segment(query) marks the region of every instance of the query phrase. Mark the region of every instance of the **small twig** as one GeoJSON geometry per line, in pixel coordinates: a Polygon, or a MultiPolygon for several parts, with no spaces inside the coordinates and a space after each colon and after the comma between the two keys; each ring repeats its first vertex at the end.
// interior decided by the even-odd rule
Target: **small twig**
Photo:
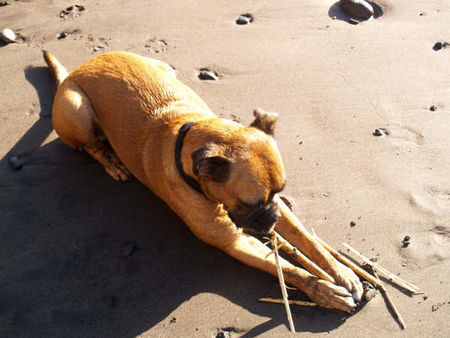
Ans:
{"type": "Polygon", "coordinates": [[[406,325],[403,319],[400,314],[386,290],[386,289],[379,278],[375,270],[373,270],[374,276],[380,281],[381,285],[380,287],[379,287],[387,302],[395,314],[400,325],[403,330],[406,328],[406,325]]]}
{"type": "Polygon", "coordinates": [[[337,259],[346,265],[353,270],[356,274],[370,282],[380,289],[395,314],[400,325],[402,329],[406,329],[406,324],[395,306],[392,301],[385,288],[383,284],[374,270],[373,271],[375,277],[371,275],[364,270],[359,267],[348,259],[342,255],[317,236],[317,235],[312,228],[312,232],[317,241],[328,251],[337,259]]]}
{"type": "Polygon", "coordinates": [[[288,300],[287,292],[285,286],[284,278],[281,266],[279,261],[279,257],[277,247],[277,237],[274,233],[272,236],[272,244],[275,249],[275,262],[276,264],[279,281],[280,286],[282,293],[286,311],[290,327],[291,332],[295,333],[295,329],[289,305],[288,300]]]}
{"type": "MultiPolygon", "coordinates": [[[[292,305],[308,306],[313,307],[313,306],[317,306],[317,304],[312,302],[297,300],[288,300],[288,303],[292,305]]],[[[283,304],[285,300],[281,299],[265,298],[260,298],[259,301],[262,302],[275,303],[279,304],[283,304]]]]}
{"type": "Polygon", "coordinates": [[[356,255],[361,258],[364,262],[368,264],[378,271],[381,275],[385,277],[398,286],[403,288],[409,291],[414,294],[419,293],[419,288],[416,286],[406,281],[382,267],[377,264],[378,263],[373,262],[364,256],[359,252],[348,244],[347,243],[343,243],[344,246],[356,255]]]}
{"type": "Polygon", "coordinates": [[[353,270],[356,274],[378,287],[382,287],[382,283],[378,279],[374,277],[358,266],[342,255],[337,251],[330,246],[319,237],[315,233],[313,229],[312,230],[313,235],[318,242],[329,252],[338,260],[353,270]]]}
{"type": "MultiPolygon", "coordinates": [[[[335,284],[335,279],[313,262],[299,250],[293,246],[279,234],[277,232],[273,231],[278,240],[280,244],[279,244],[277,249],[280,248],[302,265],[303,267],[316,276],[320,278],[335,284]]],[[[270,255],[271,253],[267,254],[270,255]]]]}
{"type": "Polygon", "coordinates": [[[277,247],[272,249],[272,251],[267,254],[266,254],[265,258],[267,261],[267,259],[270,255],[274,254],[276,250],[278,250],[285,245],[283,244],[285,243],[279,243],[277,247]]]}

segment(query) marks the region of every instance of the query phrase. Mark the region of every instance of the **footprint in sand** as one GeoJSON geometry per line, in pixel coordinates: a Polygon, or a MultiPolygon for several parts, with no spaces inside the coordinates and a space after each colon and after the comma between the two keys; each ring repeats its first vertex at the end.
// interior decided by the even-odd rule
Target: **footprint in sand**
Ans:
{"type": "Polygon", "coordinates": [[[159,53],[164,52],[167,48],[168,44],[164,39],[154,38],[150,38],[152,39],[148,39],[145,44],[145,49],[150,52],[155,53],[159,53]]]}
{"type": "Polygon", "coordinates": [[[399,146],[408,145],[422,145],[424,142],[424,136],[418,131],[412,128],[408,127],[395,127],[391,128],[385,128],[383,129],[385,133],[388,137],[391,142],[399,146]]]}
{"type": "Polygon", "coordinates": [[[417,208],[421,211],[427,214],[439,216],[444,216],[450,214],[450,189],[443,189],[434,186],[430,186],[425,188],[420,192],[411,194],[410,199],[411,205],[417,208]]]}
{"type": "Polygon", "coordinates": [[[99,52],[104,52],[107,47],[108,47],[109,43],[111,40],[111,38],[96,37],[90,34],[86,36],[82,35],[79,36],[79,39],[84,40],[84,39],[88,40],[85,43],[92,52],[92,53],[99,52]]]}
{"type": "Polygon", "coordinates": [[[440,264],[444,261],[450,258],[450,227],[446,225],[437,225],[428,230],[417,232],[411,235],[410,243],[407,248],[399,248],[400,254],[408,265],[415,268],[425,268],[432,265],[440,264]]]}
{"type": "Polygon", "coordinates": [[[85,9],[85,7],[81,5],[76,4],[71,6],[70,6],[65,9],[60,11],[60,18],[65,19],[63,20],[69,19],[73,19],[81,15],[82,11],[83,13],[85,9]]]}

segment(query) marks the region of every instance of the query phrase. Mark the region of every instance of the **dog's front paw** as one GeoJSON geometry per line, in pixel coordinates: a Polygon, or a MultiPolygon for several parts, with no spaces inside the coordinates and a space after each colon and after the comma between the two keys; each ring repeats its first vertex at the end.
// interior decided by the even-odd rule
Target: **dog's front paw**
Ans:
{"type": "Polygon", "coordinates": [[[343,287],[334,284],[324,280],[316,279],[313,283],[311,289],[306,291],[306,292],[313,302],[320,306],[327,308],[340,310],[348,312],[352,311],[356,306],[356,304],[351,294],[343,287]]]}
{"type": "Polygon", "coordinates": [[[361,299],[363,294],[363,287],[357,275],[349,268],[338,262],[338,267],[333,275],[335,279],[337,284],[342,286],[346,288],[352,295],[354,300],[358,303],[361,299]]]}

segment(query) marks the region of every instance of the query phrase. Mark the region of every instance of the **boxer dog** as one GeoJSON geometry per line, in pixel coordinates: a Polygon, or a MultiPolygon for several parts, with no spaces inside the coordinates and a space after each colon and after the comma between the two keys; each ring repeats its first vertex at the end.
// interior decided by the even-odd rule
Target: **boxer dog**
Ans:
{"type": "Polygon", "coordinates": [[[314,302],[323,307],[351,311],[363,295],[362,285],[354,272],[334,259],[306,230],[277,194],[285,187],[285,173],[279,151],[273,136],[277,115],[260,111],[254,111],[255,120],[248,127],[216,116],[192,90],[178,80],[172,67],[160,61],[124,52],[113,52],[100,55],[83,64],[69,74],[53,55],[44,50],[44,58],[57,83],[52,119],[54,128],[63,142],[73,148],[85,151],[102,164],[109,175],[115,179],[125,181],[134,176],[168,204],[176,212],[199,239],[222,250],[243,263],[276,276],[277,272],[274,255],[266,256],[271,250],[244,229],[249,229],[261,234],[267,233],[274,229],[335,279],[336,284],[321,279],[285,260],[280,261],[286,282],[305,292],[314,302]]]}

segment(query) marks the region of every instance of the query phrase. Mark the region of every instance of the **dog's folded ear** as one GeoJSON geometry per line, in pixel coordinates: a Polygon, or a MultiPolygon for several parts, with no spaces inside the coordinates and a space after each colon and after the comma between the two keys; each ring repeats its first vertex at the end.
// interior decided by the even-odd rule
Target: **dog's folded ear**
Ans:
{"type": "Polygon", "coordinates": [[[223,183],[227,181],[230,175],[231,162],[226,158],[217,154],[214,150],[215,146],[214,148],[210,145],[199,149],[195,151],[191,154],[193,161],[193,171],[196,176],[202,177],[208,177],[215,181],[219,183],[223,183]]]}
{"type": "Polygon", "coordinates": [[[265,111],[259,108],[254,110],[253,115],[254,113],[255,120],[249,126],[254,127],[261,130],[267,134],[269,135],[273,135],[277,120],[278,120],[278,114],[265,111]]]}

